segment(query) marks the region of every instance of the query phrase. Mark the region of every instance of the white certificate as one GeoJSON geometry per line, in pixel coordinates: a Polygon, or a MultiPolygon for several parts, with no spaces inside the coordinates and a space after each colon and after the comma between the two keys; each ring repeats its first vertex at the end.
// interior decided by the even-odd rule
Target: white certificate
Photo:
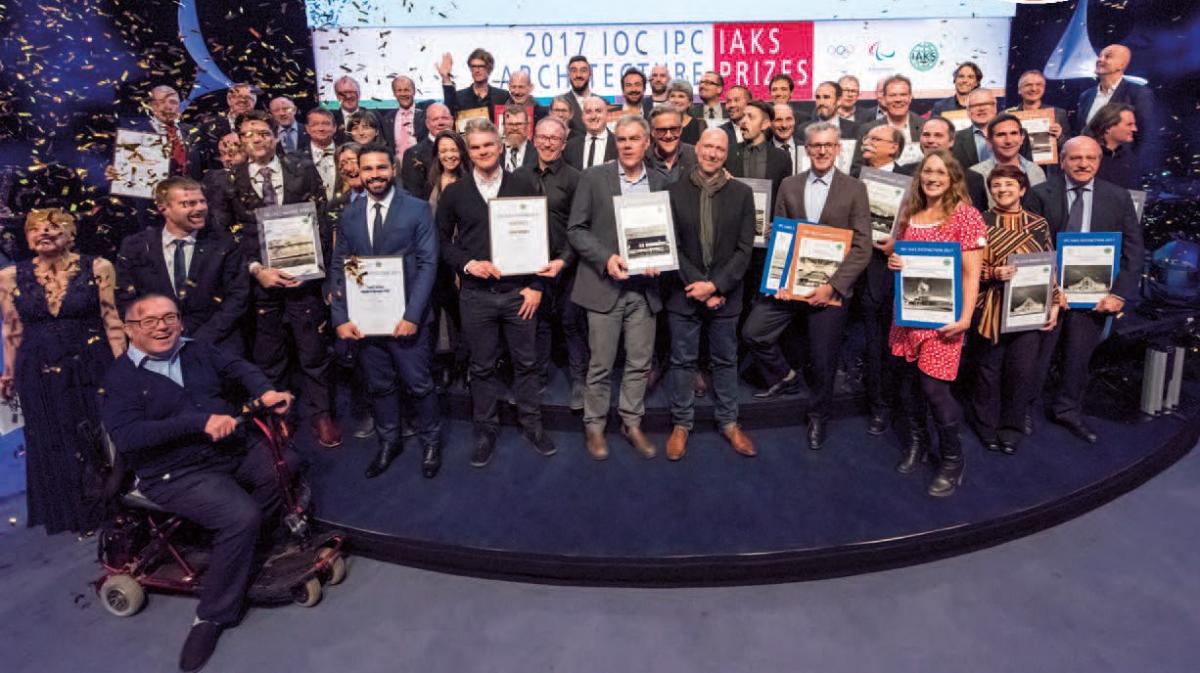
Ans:
{"type": "Polygon", "coordinates": [[[1006,263],[1015,267],[1015,274],[1005,285],[1001,332],[1007,333],[1040,329],[1048,319],[1053,296],[1055,252],[1010,255],[1006,263]]]}
{"type": "Polygon", "coordinates": [[[626,262],[629,274],[640,274],[651,268],[663,271],[678,269],[676,242],[668,192],[662,192],[614,196],[614,211],[618,238],[619,254],[626,262]]]}
{"type": "Polygon", "coordinates": [[[835,160],[835,166],[843,172],[849,174],[857,145],[856,139],[841,139],[839,142],[839,150],[837,158],[835,160]]]}
{"type": "Polygon", "coordinates": [[[1073,306],[1079,304],[1095,304],[1110,293],[1114,272],[1114,255],[1112,248],[1099,245],[1060,245],[1062,284],[1069,303],[1073,306]]]}
{"type": "Polygon", "coordinates": [[[549,263],[548,205],[547,196],[532,197],[508,197],[494,198],[489,201],[489,214],[491,249],[491,261],[500,271],[503,276],[536,274],[549,263]]]}
{"type": "Polygon", "coordinates": [[[922,160],[924,155],[918,141],[913,141],[907,141],[900,155],[894,162],[898,165],[904,165],[916,163],[922,160]]]}
{"type": "Polygon", "coordinates": [[[399,322],[403,319],[405,308],[405,285],[403,256],[368,256],[347,258],[345,269],[345,290],[349,319],[364,336],[391,336],[399,322]]]}
{"type": "Polygon", "coordinates": [[[118,177],[111,184],[111,194],[143,198],[154,198],[154,189],[158,182],[169,177],[171,156],[170,147],[164,136],[154,133],[118,129],[116,135],[114,160],[113,165],[118,177]]]}
{"type": "Polygon", "coordinates": [[[860,178],[866,186],[871,216],[872,236],[873,241],[878,242],[891,237],[905,196],[912,183],[912,177],[864,166],[860,173],[860,178]]]}
{"type": "Polygon", "coordinates": [[[766,247],[766,238],[769,232],[770,216],[769,210],[771,199],[772,182],[766,179],[744,178],[734,178],[752,188],[755,211],[755,228],[754,247],[766,247]]]}
{"type": "Polygon", "coordinates": [[[319,224],[315,207],[311,201],[302,203],[265,207],[254,210],[259,229],[260,252],[263,264],[268,267],[285,271],[298,280],[324,278],[324,264],[319,233],[319,224]]]}

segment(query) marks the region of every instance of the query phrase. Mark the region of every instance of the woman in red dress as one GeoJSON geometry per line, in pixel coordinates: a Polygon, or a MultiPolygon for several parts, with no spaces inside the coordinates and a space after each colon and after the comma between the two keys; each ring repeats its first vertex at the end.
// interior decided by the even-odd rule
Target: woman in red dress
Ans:
{"type": "MultiPolygon", "coordinates": [[[[969,331],[978,293],[983,251],[986,246],[986,228],[982,216],[970,203],[962,166],[946,151],[935,151],[924,158],[914,172],[914,184],[904,205],[897,240],[960,243],[962,251],[961,279],[962,297],[959,319],[938,329],[928,329],[892,326],[889,343],[892,354],[904,360],[902,396],[909,434],[906,455],[896,469],[902,473],[911,473],[922,460],[928,448],[925,430],[927,409],[932,411],[937,428],[941,458],[937,473],[928,490],[930,495],[939,497],[950,496],[961,482],[963,471],[960,431],[961,408],[951,394],[951,384],[957,377],[965,334],[969,331]]],[[[901,270],[904,259],[893,253],[889,256],[889,269],[901,270]]]]}

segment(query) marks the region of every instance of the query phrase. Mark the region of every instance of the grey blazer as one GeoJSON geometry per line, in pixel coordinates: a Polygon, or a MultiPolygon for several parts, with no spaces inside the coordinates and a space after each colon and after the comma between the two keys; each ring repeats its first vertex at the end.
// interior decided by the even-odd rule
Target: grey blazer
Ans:
{"type": "Polygon", "coordinates": [[[805,207],[805,192],[809,170],[787,178],[781,184],[775,206],[774,214],[784,218],[806,220],[853,230],[852,246],[848,256],[829,281],[833,288],[846,301],[851,297],[856,280],[871,259],[872,247],[869,206],[866,187],[864,183],[834,168],[827,198],[821,213],[813,215],[807,213],[805,207]]]}
{"type": "MultiPolygon", "coordinates": [[[[590,168],[582,172],[575,194],[568,223],[568,240],[581,257],[571,298],[578,305],[588,310],[606,313],[615,307],[622,289],[637,289],[644,292],[652,312],[656,313],[662,309],[658,279],[636,276],[622,282],[610,278],[607,273],[607,263],[611,256],[619,252],[613,203],[613,197],[621,194],[617,161],[590,168]]],[[[668,186],[665,176],[647,163],[642,168],[647,171],[650,190],[654,192],[665,190],[668,186]]]]}

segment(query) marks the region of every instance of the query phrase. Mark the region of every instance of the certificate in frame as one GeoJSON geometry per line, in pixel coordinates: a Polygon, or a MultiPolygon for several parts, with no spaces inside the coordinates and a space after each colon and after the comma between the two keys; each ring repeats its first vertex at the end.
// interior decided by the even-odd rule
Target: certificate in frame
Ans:
{"type": "Polygon", "coordinates": [[[678,269],[677,247],[669,197],[666,191],[614,196],[614,213],[617,232],[619,254],[625,261],[630,275],[642,274],[649,269],[666,271],[678,269]]]}
{"type": "Polygon", "coordinates": [[[259,208],[254,211],[258,228],[261,259],[265,266],[287,272],[297,280],[302,281],[326,277],[319,228],[319,221],[315,205],[309,201],[301,203],[259,208]]]}
{"type": "Polygon", "coordinates": [[[867,189],[871,219],[872,241],[879,242],[893,237],[905,198],[912,184],[913,177],[863,166],[860,177],[867,189]]]}
{"type": "Polygon", "coordinates": [[[1122,240],[1120,232],[1060,232],[1057,237],[1057,256],[1059,283],[1066,295],[1068,307],[1074,309],[1078,308],[1091,309],[1105,296],[1110,293],[1119,267],[1122,240]]]}
{"type": "Polygon", "coordinates": [[[896,241],[894,253],[903,258],[903,268],[895,273],[895,322],[896,326],[936,329],[957,321],[961,311],[962,302],[961,271],[962,258],[961,245],[955,242],[936,242],[896,241]]]}
{"type": "Polygon", "coordinates": [[[118,129],[115,138],[113,167],[118,177],[110,184],[110,193],[114,195],[150,199],[154,198],[154,190],[158,182],[170,176],[170,146],[165,137],[156,133],[118,129]]]}
{"type": "MultiPolygon", "coordinates": [[[[797,224],[792,256],[789,266],[787,286],[792,297],[801,301],[809,301],[809,297],[818,286],[828,283],[850,251],[854,232],[849,229],[802,221],[797,224]]],[[[835,297],[829,304],[840,307],[841,301],[835,297]]]]}
{"type": "Polygon", "coordinates": [[[766,258],[760,283],[760,293],[766,296],[775,296],[787,280],[787,273],[790,266],[794,240],[799,220],[775,217],[770,228],[766,258]]]}
{"type": "Polygon", "coordinates": [[[527,275],[537,273],[549,263],[548,203],[547,196],[528,197],[497,197],[488,201],[491,250],[491,261],[500,271],[503,276],[527,275]]]}
{"type": "Polygon", "coordinates": [[[1011,279],[1005,282],[1001,315],[1001,333],[1011,333],[1041,329],[1049,317],[1052,308],[1056,257],[1055,252],[1041,252],[1037,253],[1015,254],[1008,257],[1007,264],[1016,267],[1016,272],[1011,279]]]}
{"type": "Polygon", "coordinates": [[[755,211],[755,228],[754,247],[766,247],[769,233],[771,219],[770,206],[772,198],[772,182],[766,179],[746,178],[734,178],[752,188],[755,211]]]}
{"type": "Polygon", "coordinates": [[[403,318],[406,306],[404,260],[403,256],[356,256],[347,259],[344,270],[345,278],[345,293],[349,319],[364,336],[392,336],[396,326],[403,318]]]}

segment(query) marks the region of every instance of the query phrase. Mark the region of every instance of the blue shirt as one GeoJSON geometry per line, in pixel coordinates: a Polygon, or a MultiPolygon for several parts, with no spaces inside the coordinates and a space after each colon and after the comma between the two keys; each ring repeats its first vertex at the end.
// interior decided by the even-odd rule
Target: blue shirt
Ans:
{"type": "Polygon", "coordinates": [[[128,347],[126,354],[137,368],[143,368],[166,377],[181,387],[184,386],[181,362],[179,355],[182,348],[191,338],[181,336],[173,351],[164,357],[158,358],[153,357],[139,349],[131,343],[128,347]]]}
{"type": "Polygon", "coordinates": [[[807,177],[804,195],[807,219],[813,222],[817,222],[826,203],[834,170],[832,168],[821,176],[810,170],[807,177]]]}
{"type": "MultiPolygon", "coordinates": [[[[1094,179],[1084,184],[1082,193],[1083,203],[1083,212],[1080,232],[1091,232],[1092,203],[1094,191],[1094,179]]],[[[1067,190],[1067,212],[1069,217],[1070,210],[1076,198],[1076,193],[1073,188],[1077,186],[1068,179],[1066,180],[1067,190]]]]}
{"type": "Polygon", "coordinates": [[[973,127],[973,137],[975,144],[979,161],[984,161],[993,157],[990,147],[987,143],[984,130],[978,127],[973,127]]]}
{"type": "Polygon", "coordinates": [[[632,181],[627,180],[624,166],[618,160],[617,164],[621,194],[625,195],[639,193],[650,193],[650,188],[648,178],[648,171],[644,165],[642,170],[638,178],[632,181]]]}

